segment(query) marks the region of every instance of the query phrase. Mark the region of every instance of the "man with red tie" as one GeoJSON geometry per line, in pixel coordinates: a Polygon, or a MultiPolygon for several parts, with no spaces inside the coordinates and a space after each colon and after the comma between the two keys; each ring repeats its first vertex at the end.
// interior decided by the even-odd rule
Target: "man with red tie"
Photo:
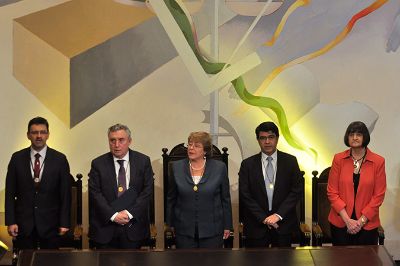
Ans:
{"type": "Polygon", "coordinates": [[[153,173],[149,157],[136,151],[131,150],[129,147],[132,141],[131,136],[131,132],[127,126],[119,124],[110,127],[108,131],[108,139],[110,152],[102,155],[92,161],[91,168],[89,175],[89,236],[92,243],[96,248],[119,248],[136,249],[140,248],[149,237],[150,234],[149,229],[150,225],[149,218],[149,205],[153,190],[153,173]]]}
{"type": "Polygon", "coordinates": [[[69,231],[70,221],[71,187],[71,178],[69,165],[65,155],[47,146],[46,143],[49,137],[49,125],[46,119],[39,117],[35,117],[29,121],[28,126],[27,137],[31,142],[31,146],[14,153],[9,163],[6,179],[5,196],[5,221],[9,235],[15,238],[15,244],[20,249],[34,249],[38,248],[47,249],[53,249],[58,247],[59,243],[59,237],[69,231]]]}

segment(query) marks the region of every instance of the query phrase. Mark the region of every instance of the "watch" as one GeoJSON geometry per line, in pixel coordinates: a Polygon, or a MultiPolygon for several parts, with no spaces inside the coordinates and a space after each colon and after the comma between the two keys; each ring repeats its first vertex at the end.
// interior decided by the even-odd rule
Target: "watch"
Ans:
{"type": "Polygon", "coordinates": [[[364,226],[367,222],[367,218],[365,216],[361,216],[361,222],[364,226]]]}

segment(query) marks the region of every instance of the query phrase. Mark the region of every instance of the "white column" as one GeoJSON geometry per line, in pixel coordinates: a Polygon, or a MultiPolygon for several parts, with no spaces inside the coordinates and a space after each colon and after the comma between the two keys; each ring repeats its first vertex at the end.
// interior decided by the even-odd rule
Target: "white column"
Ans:
{"type": "MultiPolygon", "coordinates": [[[[213,5],[210,5],[210,10],[209,14],[211,14],[211,20],[210,18],[211,23],[210,28],[211,26],[211,40],[210,45],[211,55],[214,62],[218,62],[219,52],[219,36],[218,32],[219,20],[218,22],[219,16],[219,0],[213,0],[213,5]]],[[[217,146],[218,145],[219,123],[218,119],[219,115],[219,90],[214,90],[210,95],[210,133],[213,137],[213,144],[217,146]]]]}

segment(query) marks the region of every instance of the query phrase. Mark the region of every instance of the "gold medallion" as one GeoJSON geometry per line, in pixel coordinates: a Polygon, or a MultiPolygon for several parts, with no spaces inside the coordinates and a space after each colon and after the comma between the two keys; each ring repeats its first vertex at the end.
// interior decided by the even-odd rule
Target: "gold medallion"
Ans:
{"type": "Polygon", "coordinates": [[[193,188],[193,189],[196,193],[198,190],[198,188],[196,184],[193,188]]]}
{"type": "Polygon", "coordinates": [[[119,186],[118,188],[118,192],[123,192],[123,190],[124,190],[122,186],[119,186]]]}
{"type": "Polygon", "coordinates": [[[271,182],[269,185],[270,190],[271,189],[275,188],[274,187],[274,186],[271,182]]]}

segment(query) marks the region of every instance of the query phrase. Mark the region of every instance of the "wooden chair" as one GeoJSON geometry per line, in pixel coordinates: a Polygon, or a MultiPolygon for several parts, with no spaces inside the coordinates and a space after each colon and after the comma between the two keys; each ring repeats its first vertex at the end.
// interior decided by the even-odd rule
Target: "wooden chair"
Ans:
{"type": "Polygon", "coordinates": [[[310,246],[311,242],[311,230],[308,224],[306,224],[305,219],[305,182],[304,176],[305,172],[301,170],[301,186],[303,187],[302,192],[301,198],[296,206],[296,210],[299,221],[299,231],[294,233],[292,239],[292,244],[299,244],[301,247],[306,246],[310,246]]]}
{"type": "MultiPolygon", "coordinates": [[[[301,197],[296,206],[296,211],[298,218],[299,222],[299,226],[297,232],[293,232],[292,239],[292,245],[298,245],[302,247],[305,246],[310,246],[311,238],[311,230],[308,224],[305,223],[305,192],[303,188],[301,197]]],[[[246,237],[243,232],[243,227],[245,226],[242,221],[241,214],[241,207],[239,203],[239,247],[243,249],[246,245],[246,237]]],[[[301,171],[301,185],[304,189],[305,185],[304,176],[305,171],[301,171]]]]}
{"type": "MultiPolygon", "coordinates": [[[[312,246],[321,246],[324,244],[332,244],[330,225],[328,221],[328,217],[330,209],[330,203],[327,196],[327,188],[329,173],[331,167],[324,169],[318,178],[318,171],[313,171],[312,186],[312,246]]],[[[379,237],[379,245],[383,245],[385,237],[384,230],[381,225],[378,229],[379,237]]]]}
{"type": "MultiPolygon", "coordinates": [[[[163,172],[164,194],[164,221],[166,221],[166,207],[168,190],[169,188],[168,183],[169,177],[171,173],[171,162],[182,159],[187,158],[187,147],[185,147],[183,143],[177,145],[171,150],[169,154],[167,148],[162,148],[163,166],[163,172]]],[[[228,169],[228,148],[222,148],[223,153],[213,144],[212,151],[212,159],[220,160],[224,162],[228,169]]],[[[164,245],[167,250],[175,246],[175,238],[173,233],[171,229],[164,222],[164,237],[165,241],[164,245]]],[[[224,248],[233,248],[233,232],[231,232],[231,235],[228,239],[224,240],[224,248]]]]}
{"type": "Polygon", "coordinates": [[[331,236],[330,225],[328,221],[328,216],[330,209],[330,203],[327,197],[327,185],[330,167],[323,171],[319,177],[317,177],[318,173],[316,170],[312,172],[313,176],[312,181],[312,246],[321,246],[325,243],[332,243],[331,236]]]}
{"type": "Polygon", "coordinates": [[[77,174],[76,177],[77,180],[72,180],[71,195],[71,229],[65,234],[61,238],[60,244],[60,248],[67,248],[82,249],[82,234],[83,236],[82,220],[82,174],[77,174]]]}
{"type": "Polygon", "coordinates": [[[151,249],[155,249],[156,245],[157,231],[157,229],[155,225],[155,209],[154,182],[153,183],[153,194],[150,200],[149,216],[150,224],[150,237],[148,240],[147,246],[151,249]]]}

